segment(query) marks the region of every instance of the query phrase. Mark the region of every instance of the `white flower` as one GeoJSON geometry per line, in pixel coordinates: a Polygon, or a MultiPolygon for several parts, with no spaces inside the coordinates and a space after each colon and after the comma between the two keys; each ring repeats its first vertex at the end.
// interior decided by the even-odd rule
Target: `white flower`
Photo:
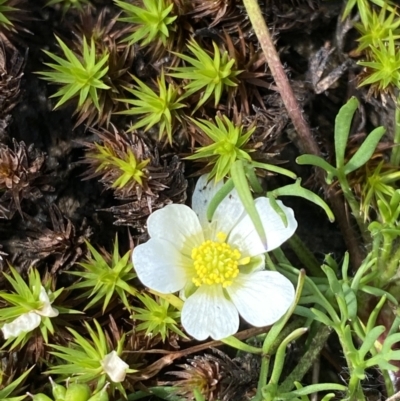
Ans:
{"type": "Polygon", "coordinates": [[[16,337],[20,334],[24,332],[29,332],[33,330],[39,326],[41,321],[41,317],[35,312],[31,311],[32,312],[25,313],[20,316],[14,320],[10,323],[5,324],[2,328],[3,335],[5,339],[12,337],[16,337]]]}
{"type": "Polygon", "coordinates": [[[235,189],[221,202],[215,212],[211,223],[207,221],[206,212],[209,202],[222,185],[213,181],[207,184],[207,177],[203,176],[198,180],[192,199],[192,209],[184,205],[176,204],[169,205],[151,214],[147,223],[150,240],[136,247],[132,255],[134,267],[140,280],[148,287],[161,293],[172,293],[178,291],[185,302],[182,310],[181,321],[184,328],[190,335],[199,340],[203,340],[210,336],[214,339],[221,339],[236,333],[239,327],[239,313],[248,323],[258,327],[273,324],[285,313],[294,300],[294,287],[288,279],[278,272],[264,270],[265,263],[264,253],[278,247],[294,234],[297,226],[293,211],[277,201],[287,218],[288,223],[287,228],[266,197],[256,198],[255,203],[266,234],[267,244],[263,244],[241,202],[235,189]]]}
{"type": "Polygon", "coordinates": [[[40,309],[30,311],[21,315],[10,323],[5,323],[1,329],[3,333],[4,338],[7,339],[11,337],[18,337],[21,333],[30,332],[40,326],[42,316],[47,317],[55,317],[59,314],[58,310],[52,307],[47,293],[45,288],[42,285],[39,296],[39,301],[41,301],[42,305],[40,309]]]}
{"type": "Polygon", "coordinates": [[[103,358],[101,364],[105,372],[113,383],[124,382],[127,370],[129,369],[129,365],[124,362],[118,355],[116,351],[112,351],[103,358]]]}

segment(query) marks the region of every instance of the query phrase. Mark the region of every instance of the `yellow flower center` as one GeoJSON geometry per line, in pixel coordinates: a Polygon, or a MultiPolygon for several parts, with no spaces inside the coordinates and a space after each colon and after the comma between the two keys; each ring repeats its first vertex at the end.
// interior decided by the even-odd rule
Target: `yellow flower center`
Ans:
{"type": "Polygon", "coordinates": [[[192,279],[194,284],[198,287],[205,284],[207,285],[220,284],[225,288],[232,284],[232,280],[239,274],[239,270],[238,266],[242,264],[241,255],[238,249],[233,249],[229,244],[225,243],[227,235],[221,232],[217,236],[218,241],[214,241],[208,240],[204,242],[198,247],[194,248],[191,255],[197,275],[192,279]]]}

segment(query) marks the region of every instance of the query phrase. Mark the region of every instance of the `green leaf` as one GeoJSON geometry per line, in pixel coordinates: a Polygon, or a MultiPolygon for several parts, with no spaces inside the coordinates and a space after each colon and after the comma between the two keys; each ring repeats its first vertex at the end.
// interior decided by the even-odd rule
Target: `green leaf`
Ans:
{"type": "Polygon", "coordinates": [[[272,191],[271,190],[272,195],[276,197],[283,196],[298,196],[308,200],[314,203],[319,206],[324,210],[328,217],[332,223],[335,219],[333,213],[327,204],[316,194],[309,190],[304,188],[300,184],[302,179],[298,179],[294,184],[290,184],[286,186],[278,188],[272,191]]]}
{"type": "Polygon", "coordinates": [[[243,162],[238,159],[232,166],[230,171],[233,182],[236,189],[238,193],[240,199],[245,209],[252,221],[261,240],[267,249],[267,241],[265,231],[259,215],[255,205],[254,200],[249,187],[245,173],[244,169],[243,162]]]}
{"type": "Polygon", "coordinates": [[[376,297],[381,297],[386,296],[388,300],[394,304],[395,305],[399,304],[398,303],[397,299],[391,294],[384,290],[372,286],[366,285],[362,285],[360,289],[362,291],[368,294],[373,295],[376,297]]]}
{"type": "Polygon", "coordinates": [[[372,352],[376,350],[374,345],[380,336],[385,330],[385,326],[377,326],[367,333],[359,350],[358,351],[359,359],[364,360],[368,352],[372,352]]]}
{"type": "Polygon", "coordinates": [[[342,106],[335,120],[335,125],[334,138],[336,157],[336,168],[341,169],[344,165],[345,152],[347,144],[351,126],[352,121],[354,114],[358,107],[359,102],[358,102],[357,98],[353,97],[343,106],[342,106]]]}
{"type": "Polygon", "coordinates": [[[334,295],[335,294],[343,294],[342,288],[341,284],[336,276],[335,272],[330,267],[326,265],[322,265],[321,268],[323,270],[327,277],[329,282],[330,288],[334,295]]]}
{"type": "Polygon", "coordinates": [[[286,214],[285,213],[279,205],[276,200],[274,196],[269,195],[268,198],[270,202],[270,204],[274,211],[279,215],[283,222],[285,227],[287,227],[288,223],[286,214]]]}
{"type": "Polygon", "coordinates": [[[291,171],[281,167],[270,164],[257,162],[255,161],[251,161],[250,163],[249,161],[249,166],[266,170],[275,173],[283,175],[293,179],[297,178],[296,174],[291,171]]]}
{"type": "Polygon", "coordinates": [[[302,165],[310,165],[322,168],[324,170],[327,172],[326,183],[331,184],[334,177],[337,176],[337,169],[331,165],[319,156],[305,154],[305,155],[298,156],[296,160],[297,164],[302,165]]]}
{"type": "MultiPolygon", "coordinates": [[[[339,391],[345,393],[348,391],[347,387],[343,385],[334,383],[319,383],[321,384],[316,384],[297,389],[292,391],[288,393],[279,393],[279,399],[286,400],[292,400],[296,397],[315,393],[324,391],[330,391],[334,390],[339,391]]],[[[331,399],[331,397],[327,399],[331,399]]]]}
{"type": "Polygon", "coordinates": [[[357,299],[356,295],[354,291],[349,285],[348,283],[342,283],[344,296],[346,302],[348,315],[348,319],[352,321],[357,317],[358,306],[357,303],[357,299]]]}
{"type": "Polygon", "coordinates": [[[234,187],[234,183],[232,179],[230,177],[224,184],[217,192],[211,200],[208,206],[207,211],[207,221],[211,221],[215,211],[216,210],[218,206],[228,194],[232,191],[234,187]]]}
{"type": "Polygon", "coordinates": [[[378,127],[370,133],[362,144],[357,151],[346,165],[345,164],[344,171],[345,175],[350,173],[362,166],[369,161],[382,137],[385,133],[386,129],[383,127],[378,127]]]}
{"type": "Polygon", "coordinates": [[[331,327],[334,326],[334,323],[326,314],[319,310],[314,308],[310,308],[311,312],[315,315],[314,318],[314,319],[319,321],[327,326],[331,327]]]}

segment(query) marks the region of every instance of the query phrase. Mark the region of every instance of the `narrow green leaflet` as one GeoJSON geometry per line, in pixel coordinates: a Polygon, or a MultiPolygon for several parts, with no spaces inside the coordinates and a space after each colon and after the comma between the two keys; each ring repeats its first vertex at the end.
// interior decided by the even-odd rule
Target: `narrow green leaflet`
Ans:
{"type": "Polygon", "coordinates": [[[233,163],[230,171],[233,182],[236,189],[238,193],[239,197],[242,202],[254,225],[264,245],[268,244],[267,243],[266,235],[259,215],[255,205],[254,200],[249,187],[245,173],[242,161],[238,160],[233,163]]]}
{"type": "Polygon", "coordinates": [[[208,221],[211,221],[215,211],[224,198],[232,191],[234,187],[234,183],[232,179],[230,177],[218,191],[211,200],[207,209],[207,217],[208,221]]]}
{"type": "Polygon", "coordinates": [[[386,130],[384,127],[378,127],[370,133],[362,144],[357,151],[346,165],[345,164],[344,171],[345,175],[349,174],[365,164],[370,159],[383,135],[385,134],[386,130]]]}
{"type": "Polygon", "coordinates": [[[302,179],[298,179],[295,183],[282,187],[276,189],[270,192],[274,197],[285,196],[297,196],[306,199],[319,206],[324,210],[328,217],[331,222],[335,221],[334,215],[332,211],[325,201],[324,201],[316,194],[309,190],[304,188],[300,184],[302,179]]]}
{"type": "Polygon", "coordinates": [[[356,97],[352,97],[340,110],[335,120],[335,128],[334,137],[336,157],[336,165],[337,169],[341,169],[344,165],[344,158],[352,121],[354,114],[358,107],[359,102],[356,97]]]}
{"type": "Polygon", "coordinates": [[[337,176],[337,169],[320,157],[315,155],[306,154],[299,156],[296,160],[297,164],[302,165],[310,165],[322,168],[324,170],[327,172],[326,182],[329,184],[333,183],[332,182],[334,177],[337,176]]]}

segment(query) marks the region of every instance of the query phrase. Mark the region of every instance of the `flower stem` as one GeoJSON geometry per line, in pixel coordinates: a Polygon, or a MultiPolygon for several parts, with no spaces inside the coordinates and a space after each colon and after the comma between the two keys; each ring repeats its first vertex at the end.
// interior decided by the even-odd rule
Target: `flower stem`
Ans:
{"type": "Polygon", "coordinates": [[[259,41],[278,89],[282,97],[283,102],[299,136],[299,142],[304,147],[303,152],[319,155],[320,151],[317,144],[311,134],[310,129],[303,116],[295,96],[289,82],[274,45],[257,0],[242,0],[256,35],[259,41]]]}

